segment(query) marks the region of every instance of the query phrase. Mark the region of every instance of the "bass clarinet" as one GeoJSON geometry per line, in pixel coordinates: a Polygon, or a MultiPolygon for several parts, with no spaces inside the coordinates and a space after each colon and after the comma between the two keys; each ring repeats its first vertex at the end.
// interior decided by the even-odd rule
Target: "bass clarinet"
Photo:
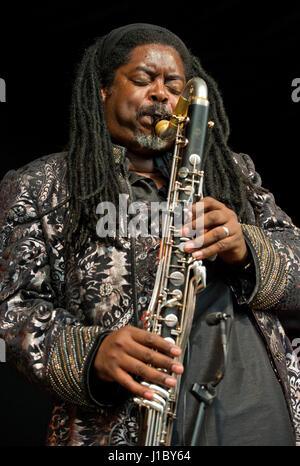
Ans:
{"type": "MultiPolygon", "coordinates": [[[[186,347],[194,315],[196,293],[206,287],[206,269],[202,262],[183,250],[184,242],[191,238],[181,237],[176,228],[176,216],[180,210],[184,216],[192,204],[202,199],[203,195],[203,176],[202,163],[207,127],[214,124],[208,121],[209,102],[207,96],[207,87],[205,81],[197,76],[189,81],[179,99],[174,112],[170,120],[161,120],[155,126],[156,133],[160,138],[168,140],[175,139],[175,146],[170,177],[167,205],[162,232],[158,267],[153,292],[148,310],[144,315],[144,325],[146,329],[178,345],[182,351],[179,361],[183,361],[186,347]]],[[[168,389],[143,381],[142,384],[150,388],[154,393],[153,400],[149,400],[135,397],[134,401],[139,404],[143,421],[141,444],[149,446],[163,446],[170,445],[180,384],[180,375],[174,375],[177,379],[176,386],[168,389]]]]}

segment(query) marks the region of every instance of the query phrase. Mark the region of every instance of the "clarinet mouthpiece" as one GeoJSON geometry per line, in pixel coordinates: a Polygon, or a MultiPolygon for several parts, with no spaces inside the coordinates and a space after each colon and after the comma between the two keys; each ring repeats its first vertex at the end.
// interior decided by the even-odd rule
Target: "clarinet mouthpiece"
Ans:
{"type": "Polygon", "coordinates": [[[161,139],[166,140],[171,140],[175,139],[176,133],[176,129],[170,126],[170,121],[168,120],[160,120],[155,126],[155,131],[158,137],[159,136],[161,139]]]}

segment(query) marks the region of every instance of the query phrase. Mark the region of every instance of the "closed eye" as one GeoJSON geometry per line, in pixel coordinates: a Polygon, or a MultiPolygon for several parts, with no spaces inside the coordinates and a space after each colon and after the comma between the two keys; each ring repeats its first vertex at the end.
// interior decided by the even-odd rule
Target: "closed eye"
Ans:
{"type": "Polygon", "coordinates": [[[182,91],[177,89],[170,86],[166,86],[169,91],[175,95],[180,95],[182,91]]]}
{"type": "MultiPolygon", "coordinates": [[[[165,86],[169,92],[173,93],[175,95],[180,95],[182,91],[181,88],[179,89],[167,83],[166,82],[165,86]]],[[[146,86],[151,84],[151,81],[149,80],[142,80],[132,79],[133,84],[141,87],[146,86]]]]}
{"type": "Polygon", "coordinates": [[[151,83],[150,82],[150,81],[133,80],[132,80],[133,83],[138,86],[145,86],[151,83]]]}

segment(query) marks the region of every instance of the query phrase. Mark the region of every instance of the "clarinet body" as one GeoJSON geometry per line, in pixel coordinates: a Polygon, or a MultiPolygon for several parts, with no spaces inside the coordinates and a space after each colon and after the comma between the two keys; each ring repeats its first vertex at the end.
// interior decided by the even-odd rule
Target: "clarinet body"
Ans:
{"type": "MultiPolygon", "coordinates": [[[[208,117],[209,103],[207,97],[207,87],[205,81],[200,78],[192,78],[187,84],[178,102],[170,121],[163,120],[158,122],[155,127],[156,133],[163,139],[175,139],[175,145],[169,187],[167,203],[167,210],[164,217],[158,267],[152,297],[147,311],[144,316],[144,325],[146,329],[176,344],[183,350],[179,360],[183,361],[186,347],[192,323],[195,305],[196,293],[206,286],[206,270],[201,261],[197,260],[183,250],[184,242],[191,238],[180,237],[177,219],[186,215],[188,207],[203,198],[203,177],[202,164],[208,117]]],[[[134,401],[139,404],[142,416],[142,435],[141,444],[151,446],[163,446],[170,445],[172,434],[173,423],[176,415],[176,406],[180,385],[180,375],[175,375],[177,382],[176,386],[168,389],[145,381],[141,383],[152,389],[154,393],[154,400],[148,400],[136,397],[134,401]]]]}

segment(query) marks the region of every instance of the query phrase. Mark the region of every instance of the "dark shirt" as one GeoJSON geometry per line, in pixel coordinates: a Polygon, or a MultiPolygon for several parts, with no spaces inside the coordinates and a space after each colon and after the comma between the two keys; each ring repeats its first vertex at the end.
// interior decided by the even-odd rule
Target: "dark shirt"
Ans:
{"type": "MultiPolygon", "coordinates": [[[[190,445],[200,403],[190,391],[194,383],[205,384],[214,380],[218,370],[224,371],[224,377],[217,386],[216,395],[211,405],[205,409],[205,415],[200,431],[198,445],[221,446],[295,446],[295,436],[283,392],[273,369],[260,333],[251,314],[244,308],[236,305],[232,292],[221,276],[217,261],[213,263],[205,260],[208,271],[208,287],[198,294],[194,320],[184,362],[185,370],[181,380],[181,387],[177,410],[177,420],[174,425],[172,445],[190,445]],[[223,366],[224,360],[222,351],[219,325],[207,326],[205,319],[208,314],[217,310],[232,315],[227,324],[228,354],[225,370],[223,366]]],[[[152,179],[144,177],[133,172],[129,172],[129,180],[131,184],[134,201],[156,202],[166,200],[167,190],[164,185],[159,191],[152,179]]]]}

